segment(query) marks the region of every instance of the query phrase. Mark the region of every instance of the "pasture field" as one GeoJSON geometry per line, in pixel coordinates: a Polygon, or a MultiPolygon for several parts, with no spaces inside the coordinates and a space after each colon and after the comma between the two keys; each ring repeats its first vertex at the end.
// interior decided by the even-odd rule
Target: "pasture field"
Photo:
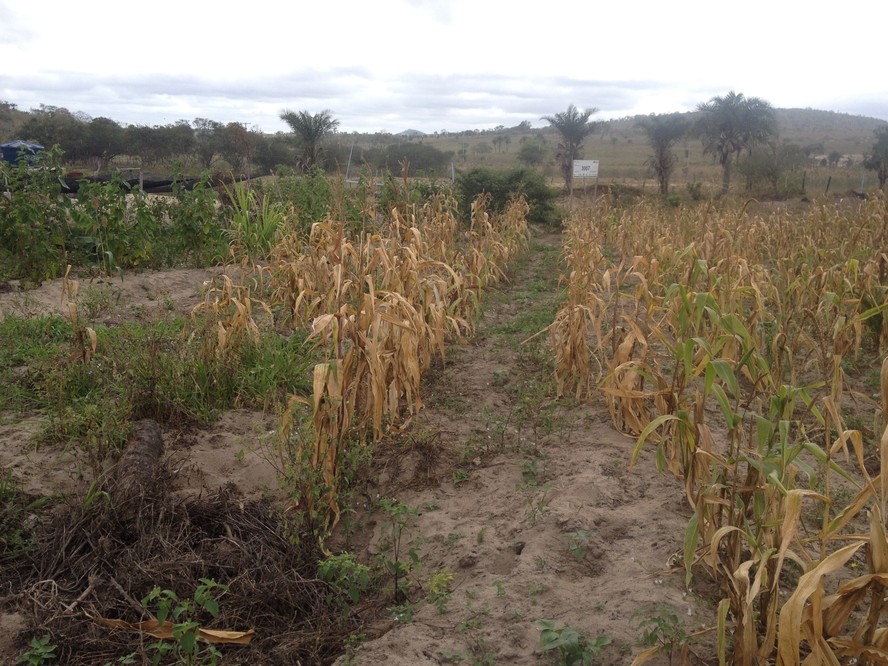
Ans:
{"type": "MultiPolygon", "coordinates": [[[[800,188],[804,172],[805,194],[812,199],[823,194],[829,184],[829,193],[846,194],[851,190],[871,192],[877,184],[875,175],[862,168],[863,155],[871,151],[874,139],[873,130],[885,123],[880,120],[809,109],[776,109],[780,144],[797,145],[806,152],[807,159],[795,172],[788,174],[788,183],[780,182],[784,190],[789,185],[800,188]],[[820,165],[832,151],[844,156],[840,165],[820,165]]],[[[456,170],[467,170],[477,167],[507,169],[521,166],[518,156],[522,145],[529,141],[541,144],[545,158],[541,164],[534,167],[556,187],[563,184],[555,158],[559,137],[553,127],[514,127],[472,132],[443,132],[415,138],[357,134],[344,134],[337,138],[339,155],[347,155],[353,141],[357,147],[369,148],[387,142],[423,143],[453,155],[456,170]]],[[[646,163],[651,153],[645,134],[638,126],[639,116],[597,122],[596,131],[583,142],[582,159],[598,159],[600,163],[600,185],[638,187],[649,193],[656,193],[656,180],[648,171],[646,163]]],[[[689,135],[677,145],[678,167],[672,179],[671,192],[687,196],[689,185],[700,183],[705,194],[717,194],[722,172],[710,155],[703,155],[701,140],[689,135]]],[[[735,191],[742,192],[745,185],[736,173],[735,191]]],[[[539,126],[538,119],[529,119],[539,126]]],[[[574,185],[581,190],[581,182],[574,185]]]]}
{"type": "MultiPolygon", "coordinates": [[[[880,618],[888,543],[884,535],[885,373],[888,208],[883,198],[780,203],[700,201],[673,207],[653,198],[575,197],[564,203],[564,228],[528,227],[526,201],[492,211],[483,197],[463,211],[445,189],[390,179],[383,188],[347,189],[328,179],[296,178],[229,190],[221,207],[185,195],[156,204],[157,226],[134,227],[150,213],[129,201],[109,219],[101,192],[78,203],[52,201],[68,235],[49,237],[60,264],[15,264],[6,256],[0,318],[0,663],[61,663],[628,664],[798,663],[809,654],[879,663],[887,640],[880,618]]],[[[7,199],[23,221],[47,194],[7,199]]]]}

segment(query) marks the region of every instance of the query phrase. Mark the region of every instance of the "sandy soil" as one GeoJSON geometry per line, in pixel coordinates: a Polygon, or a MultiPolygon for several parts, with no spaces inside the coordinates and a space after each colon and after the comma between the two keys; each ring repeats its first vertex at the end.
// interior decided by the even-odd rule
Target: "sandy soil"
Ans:
{"type": "MultiPolygon", "coordinates": [[[[378,497],[394,498],[416,510],[401,540],[404,550],[415,549],[421,563],[411,576],[412,617],[367,616],[367,637],[348,658],[348,663],[405,665],[460,663],[538,664],[549,659],[540,652],[538,619],[570,626],[589,637],[608,636],[598,663],[627,664],[638,651],[639,616],[661,602],[683,618],[690,631],[712,624],[714,614],[708,602],[683,587],[683,571],[677,566],[688,516],[681,486],[672,478],[658,474],[646,455],[634,470],[626,469],[633,442],[613,431],[601,404],[579,405],[546,397],[528,403],[528,385],[542,376],[526,350],[495,333],[523,312],[518,297],[541,267],[539,253],[532,253],[497,297],[488,302],[474,340],[453,346],[446,363],[430,373],[424,398],[427,405],[406,431],[380,446],[375,467],[332,543],[352,550],[364,561],[391,554],[390,521],[378,508],[378,497]],[[431,576],[452,574],[449,598],[426,604],[431,576]]],[[[276,424],[274,416],[241,410],[224,413],[210,429],[164,433],[166,449],[181,492],[203,492],[231,481],[249,496],[279,497],[271,442],[276,424]]],[[[80,308],[92,297],[103,324],[164,311],[187,312],[200,301],[201,284],[222,270],[181,270],[125,276],[124,280],[80,280],[80,308]]],[[[38,416],[16,417],[6,413],[0,421],[0,469],[10,469],[29,494],[82,493],[90,482],[87,469],[72,451],[31,448],[27,439],[39,425],[38,416]]],[[[33,291],[0,293],[0,315],[65,312],[59,280],[33,291]]],[[[24,625],[21,616],[0,617],[0,659],[10,656],[8,641],[24,625]]],[[[536,240],[549,248],[560,247],[560,237],[549,234],[536,240]]],[[[534,344],[547,344],[543,335],[534,344]]]]}
{"type": "MultiPolygon", "coordinates": [[[[204,282],[210,282],[224,274],[237,276],[237,268],[219,268],[207,269],[180,269],[165,271],[144,271],[114,276],[71,276],[69,280],[78,282],[76,300],[82,315],[97,323],[113,325],[120,320],[146,318],[161,312],[189,313],[203,298],[204,282]]],[[[22,290],[17,280],[0,285],[0,317],[11,314],[28,317],[44,314],[57,314],[68,317],[68,300],[64,291],[64,280],[60,278],[43,283],[39,288],[22,290]]]]}
{"type": "MultiPolygon", "coordinates": [[[[522,313],[508,294],[519,294],[539,265],[533,257],[504,288],[506,296],[487,306],[476,337],[466,345],[455,346],[446,366],[430,377],[425,409],[414,421],[400,451],[392,456],[367,494],[392,497],[420,511],[402,539],[417,548],[422,566],[414,579],[427,583],[436,572],[453,572],[452,593],[445,609],[420,603],[411,623],[393,622],[386,634],[364,643],[350,658],[352,663],[404,665],[456,663],[538,664],[549,658],[540,652],[538,620],[545,619],[568,625],[589,637],[606,636],[612,640],[595,663],[628,664],[638,651],[639,618],[657,604],[667,605],[694,631],[712,621],[709,603],[684,588],[680,556],[688,515],[682,487],[673,478],[657,474],[651,457],[644,457],[634,470],[626,469],[633,441],[613,430],[602,405],[555,405],[548,397],[529,417],[516,400],[522,382],[537,378],[528,356],[493,334],[522,313]]],[[[383,513],[358,514],[354,543],[367,539],[367,554],[389,553],[390,522],[383,513]]],[[[558,236],[541,236],[537,242],[560,246],[558,236]]]]}

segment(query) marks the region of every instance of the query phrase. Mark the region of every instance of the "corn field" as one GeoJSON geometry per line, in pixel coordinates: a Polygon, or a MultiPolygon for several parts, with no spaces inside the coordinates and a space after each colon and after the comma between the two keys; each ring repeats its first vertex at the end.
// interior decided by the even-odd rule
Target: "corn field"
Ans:
{"type": "Polygon", "coordinates": [[[370,228],[355,233],[350,226],[331,217],[312,225],[308,234],[297,231],[299,224],[283,225],[265,263],[255,269],[252,291],[262,292],[262,300],[252,297],[250,288],[225,283],[209,291],[207,301],[197,309],[211,314],[218,332],[208,353],[224,353],[227,341],[256,334],[254,315],[284,330],[310,329],[309,339],[324,352],[324,360],[314,367],[311,397],[293,395],[282,417],[279,448],[280,464],[311,529],[322,538],[337,524],[340,512],[336,491],[344,457],[406,424],[422,407],[420,381],[436,357],[444,361],[447,341],[469,334],[485,288],[503,279],[508,261],[526,244],[528,204],[517,198],[501,215],[488,212],[484,196],[473,202],[468,229],[458,220],[456,200],[441,193],[420,204],[401,203],[370,228]]]}
{"type": "MultiPolygon", "coordinates": [[[[620,210],[605,202],[571,215],[564,232],[566,299],[550,329],[559,392],[585,401],[604,401],[615,428],[634,439],[629,465],[635,465],[646,446],[654,449],[657,466],[682,480],[691,516],[684,539],[683,557],[686,585],[708,578],[718,589],[717,616],[712,625],[720,664],[823,664],[888,662],[888,625],[880,618],[888,582],[888,546],[884,526],[888,488],[888,362],[883,363],[888,342],[888,202],[883,197],[862,203],[819,202],[802,211],[764,210],[756,201],[742,206],[708,204],[697,208],[664,209],[651,202],[620,210]]],[[[659,651],[655,647],[637,656],[635,664],[645,663],[659,651]]]]}

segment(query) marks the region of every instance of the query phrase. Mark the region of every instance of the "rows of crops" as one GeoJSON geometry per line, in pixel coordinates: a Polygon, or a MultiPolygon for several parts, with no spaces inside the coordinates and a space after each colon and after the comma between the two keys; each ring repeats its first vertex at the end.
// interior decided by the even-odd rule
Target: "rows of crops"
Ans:
{"type": "MultiPolygon", "coordinates": [[[[836,663],[845,658],[883,662],[888,656],[888,630],[878,623],[888,566],[888,549],[883,522],[888,494],[888,476],[880,474],[888,455],[888,431],[879,438],[885,424],[888,376],[880,363],[888,343],[888,255],[888,202],[878,199],[862,204],[821,204],[801,212],[763,211],[757,203],[666,211],[650,203],[616,211],[605,203],[572,216],[565,230],[564,251],[569,270],[566,300],[551,329],[560,392],[589,400],[604,399],[615,427],[637,439],[630,461],[634,464],[646,445],[655,447],[657,465],[682,479],[692,514],[683,543],[687,584],[706,576],[718,583],[717,646],[720,663],[761,664],[778,655],[780,663],[836,663]]],[[[637,658],[645,662],[656,649],[637,658]]]]}
{"type": "Polygon", "coordinates": [[[218,328],[217,351],[259,334],[259,320],[289,329],[311,329],[311,338],[325,350],[325,360],[314,367],[312,397],[292,396],[280,429],[279,459],[310,529],[323,538],[338,522],[337,486],[342,476],[343,460],[365,441],[378,440],[421,408],[420,381],[436,355],[444,360],[446,340],[472,332],[472,319],[485,287],[500,280],[509,259],[526,243],[528,206],[523,199],[515,199],[501,214],[488,213],[484,196],[473,202],[468,229],[460,223],[455,200],[441,193],[420,204],[395,206],[384,224],[354,234],[344,223],[329,220],[314,225],[308,235],[298,231],[278,236],[267,262],[256,269],[255,280],[267,317],[258,317],[250,289],[227,282],[210,293],[202,308],[212,314],[218,328]],[[307,408],[308,418],[299,413],[307,408]]]}

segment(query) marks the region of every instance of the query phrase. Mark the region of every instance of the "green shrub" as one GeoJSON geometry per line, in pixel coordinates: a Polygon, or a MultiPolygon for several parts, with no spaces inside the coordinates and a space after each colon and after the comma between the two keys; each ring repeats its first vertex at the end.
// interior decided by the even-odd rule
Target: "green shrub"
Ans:
{"type": "Polygon", "coordinates": [[[0,160],[0,191],[5,191],[6,195],[0,195],[0,278],[19,278],[38,285],[63,273],[67,262],[66,243],[68,231],[69,200],[64,196],[59,178],[61,150],[54,149],[40,152],[31,162],[20,162],[14,167],[0,160]]]}
{"type": "Polygon", "coordinates": [[[481,193],[491,194],[490,211],[499,212],[503,210],[511,198],[522,193],[530,206],[529,222],[548,225],[558,225],[559,219],[555,205],[557,192],[548,186],[542,176],[531,170],[522,168],[505,171],[495,171],[484,168],[475,168],[460,175],[456,182],[457,197],[462,211],[467,216],[472,201],[481,193]]]}
{"type": "Polygon", "coordinates": [[[183,182],[178,179],[173,186],[174,199],[168,203],[166,212],[169,219],[169,230],[166,253],[166,263],[173,265],[181,263],[198,266],[204,266],[216,262],[227,254],[227,244],[217,208],[217,194],[210,185],[209,175],[206,171],[192,188],[187,188],[183,182]]]}

